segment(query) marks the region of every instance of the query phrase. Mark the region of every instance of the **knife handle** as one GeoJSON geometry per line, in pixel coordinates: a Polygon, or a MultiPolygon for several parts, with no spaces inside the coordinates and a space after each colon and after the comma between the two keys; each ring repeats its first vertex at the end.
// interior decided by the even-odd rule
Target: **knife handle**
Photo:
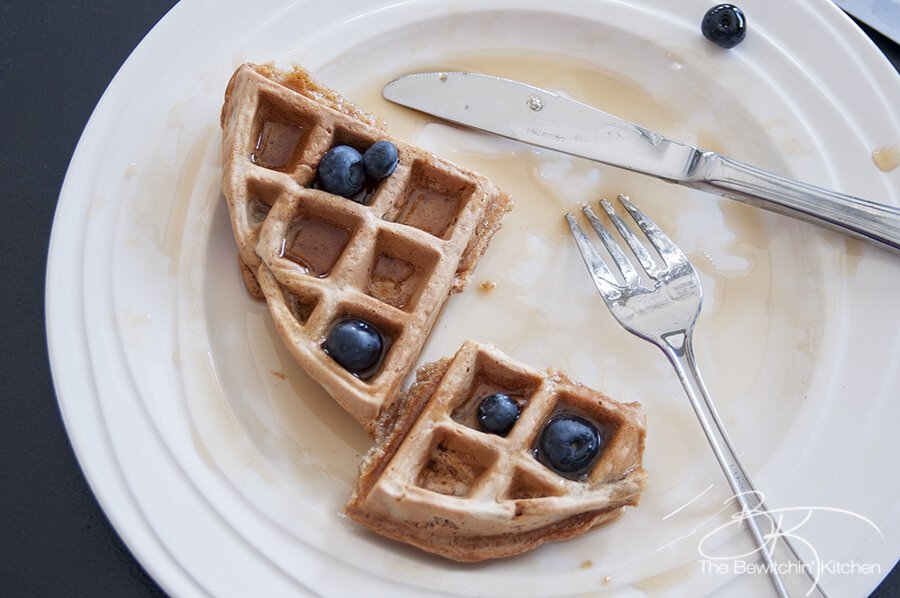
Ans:
{"type": "Polygon", "coordinates": [[[712,191],[755,206],[805,220],[869,242],[900,254],[900,209],[890,206],[832,191],[775,174],[709,151],[703,151],[695,162],[690,185],[696,188],[712,191]]]}

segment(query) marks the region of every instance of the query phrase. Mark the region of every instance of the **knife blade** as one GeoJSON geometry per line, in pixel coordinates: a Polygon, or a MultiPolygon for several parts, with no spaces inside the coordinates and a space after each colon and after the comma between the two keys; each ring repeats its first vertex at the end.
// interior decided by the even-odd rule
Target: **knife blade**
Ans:
{"type": "Polygon", "coordinates": [[[537,146],[600,162],[724,196],[821,225],[900,253],[900,209],[796,181],[673,139],[573,99],[525,83],[484,74],[463,72],[427,72],[406,75],[392,81],[383,88],[383,96],[388,100],[457,123],[537,146]]]}

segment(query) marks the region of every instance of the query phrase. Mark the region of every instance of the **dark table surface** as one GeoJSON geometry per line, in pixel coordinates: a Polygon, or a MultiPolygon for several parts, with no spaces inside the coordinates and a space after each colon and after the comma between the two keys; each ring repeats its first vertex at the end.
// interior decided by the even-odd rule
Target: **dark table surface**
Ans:
{"type": "MultiPolygon", "coordinates": [[[[155,596],[164,594],[129,553],[101,511],[84,479],[70,447],[55,400],[45,343],[43,290],[47,248],[52,219],[63,177],[80,135],[100,95],[134,47],[175,2],[164,0],[21,1],[0,0],[0,179],[5,190],[6,217],[0,219],[4,280],[1,290],[3,348],[0,367],[5,388],[0,409],[0,596],[155,596]]],[[[900,595],[900,568],[895,568],[874,595],[881,597],[900,595]]],[[[866,29],[896,67],[900,70],[900,47],[866,29]]]]}

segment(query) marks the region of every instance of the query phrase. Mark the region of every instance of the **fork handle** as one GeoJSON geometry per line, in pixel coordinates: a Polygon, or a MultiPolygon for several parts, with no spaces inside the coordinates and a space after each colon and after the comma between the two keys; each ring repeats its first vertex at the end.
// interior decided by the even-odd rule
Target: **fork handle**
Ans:
{"type": "Polygon", "coordinates": [[[794,548],[778,527],[774,518],[768,518],[772,527],[767,533],[762,531],[753,513],[768,513],[762,496],[756,489],[741,462],[730,440],[702,381],[694,358],[691,332],[686,331],[663,338],[658,344],[673,365],[701,424],[703,430],[743,512],[743,521],[747,523],[779,596],[828,596],[818,583],[818,576],[810,575],[810,569],[803,567],[803,562],[794,548]],[[783,564],[781,574],[777,569],[777,564],[783,564]],[[787,567],[786,563],[796,563],[795,567],[787,567]],[[795,569],[802,569],[805,573],[800,572],[795,569]]]}
{"type": "Polygon", "coordinates": [[[710,151],[701,151],[688,185],[697,188],[726,196],[751,205],[797,218],[858,238],[894,252],[900,252],[900,209],[890,206],[832,191],[775,174],[710,151]]]}

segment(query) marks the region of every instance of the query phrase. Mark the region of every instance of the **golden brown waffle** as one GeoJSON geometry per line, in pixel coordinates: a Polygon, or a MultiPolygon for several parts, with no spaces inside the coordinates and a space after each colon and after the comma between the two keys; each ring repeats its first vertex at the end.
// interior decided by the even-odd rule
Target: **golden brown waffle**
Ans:
{"type": "Polygon", "coordinates": [[[234,236],[238,244],[241,273],[250,294],[259,300],[265,298],[254,276],[261,262],[256,252],[259,230],[266,215],[287,181],[281,180],[276,176],[266,176],[257,166],[283,172],[299,185],[308,186],[314,179],[323,140],[327,143],[327,133],[315,128],[307,134],[300,127],[315,120],[314,115],[320,106],[329,108],[382,131],[385,127],[383,121],[313,80],[306,71],[296,66],[292,71],[281,71],[270,65],[245,64],[238,68],[228,83],[220,119],[223,130],[223,188],[228,204],[234,236]],[[299,94],[315,102],[299,115],[280,108],[290,104],[293,94],[299,94]],[[259,93],[266,93],[275,98],[274,102],[259,102],[259,93]],[[263,124],[267,117],[274,117],[272,124],[264,137],[263,124]],[[247,184],[256,179],[258,186],[248,188],[247,184]],[[260,151],[264,159],[259,163],[260,151]],[[251,71],[259,76],[253,77],[251,71]]]}
{"type": "Polygon", "coordinates": [[[541,373],[516,362],[493,347],[467,342],[454,357],[423,366],[417,373],[417,381],[381,418],[374,448],[365,457],[356,487],[345,512],[355,520],[380,534],[458,561],[476,561],[519,554],[546,542],[570,538],[621,516],[626,505],[636,505],[647,479],[641,463],[645,434],[645,419],[638,403],[623,404],[569,380],[559,372],[541,373]],[[564,411],[573,412],[596,423],[603,439],[601,455],[585,479],[567,479],[541,463],[535,455],[536,438],[549,418],[564,411]],[[474,416],[480,399],[496,392],[504,392],[523,404],[518,421],[506,437],[480,432],[474,416]]]}
{"type": "Polygon", "coordinates": [[[449,293],[460,291],[512,202],[487,179],[385,134],[377,120],[313,81],[300,68],[285,74],[269,67],[239,66],[229,84],[222,113],[223,135],[223,186],[248,288],[254,293],[254,274],[284,342],[300,365],[356,419],[371,430],[381,410],[397,396],[402,381],[408,376],[449,293]],[[314,188],[316,169],[324,154],[334,145],[351,145],[362,152],[376,141],[387,139],[397,146],[401,162],[390,176],[364,190],[361,204],[314,188]],[[347,317],[362,318],[378,328],[385,338],[387,349],[375,372],[363,379],[342,368],[321,347],[333,325],[347,317]]]}

